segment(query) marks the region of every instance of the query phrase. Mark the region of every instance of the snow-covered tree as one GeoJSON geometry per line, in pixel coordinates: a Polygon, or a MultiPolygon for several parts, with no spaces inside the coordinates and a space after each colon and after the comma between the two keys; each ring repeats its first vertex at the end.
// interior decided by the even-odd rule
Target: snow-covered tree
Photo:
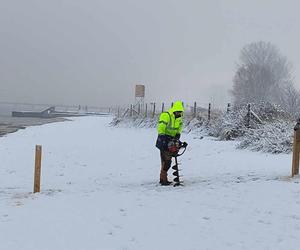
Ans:
{"type": "Polygon", "coordinates": [[[300,100],[300,96],[299,91],[295,89],[294,85],[292,83],[287,83],[283,88],[282,86],[281,91],[278,98],[278,104],[284,109],[292,114],[297,116],[298,119],[300,114],[299,110],[300,100]]]}
{"type": "Polygon", "coordinates": [[[285,109],[290,112],[295,112],[295,108],[299,103],[300,97],[298,92],[293,85],[293,79],[291,71],[291,65],[285,57],[281,55],[277,47],[270,43],[259,41],[261,42],[256,42],[246,45],[242,50],[240,56],[240,60],[237,66],[237,70],[233,80],[233,84],[232,95],[233,95],[235,104],[269,102],[281,105],[285,109]]]}

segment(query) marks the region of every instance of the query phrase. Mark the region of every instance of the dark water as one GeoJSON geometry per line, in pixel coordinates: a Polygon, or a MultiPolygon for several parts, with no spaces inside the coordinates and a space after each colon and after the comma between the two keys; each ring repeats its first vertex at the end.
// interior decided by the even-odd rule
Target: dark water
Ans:
{"type": "MultiPolygon", "coordinates": [[[[0,136],[17,131],[19,129],[23,129],[29,126],[37,125],[41,125],[47,123],[57,122],[67,120],[64,118],[41,118],[19,117],[12,117],[12,111],[29,111],[40,112],[52,106],[51,105],[31,104],[19,104],[1,103],[0,101],[0,136]]],[[[54,106],[57,111],[67,112],[65,111],[78,112],[102,112],[106,113],[108,110],[107,108],[91,107],[87,107],[83,110],[84,106],[54,106]]]]}
{"type": "Polygon", "coordinates": [[[12,111],[41,111],[47,108],[46,106],[23,105],[4,104],[0,104],[0,136],[2,136],[8,133],[12,133],[15,132],[20,129],[23,129],[29,126],[37,125],[41,125],[47,123],[62,121],[67,120],[63,118],[55,118],[47,119],[43,118],[17,117],[12,117],[11,115],[12,111]]]}

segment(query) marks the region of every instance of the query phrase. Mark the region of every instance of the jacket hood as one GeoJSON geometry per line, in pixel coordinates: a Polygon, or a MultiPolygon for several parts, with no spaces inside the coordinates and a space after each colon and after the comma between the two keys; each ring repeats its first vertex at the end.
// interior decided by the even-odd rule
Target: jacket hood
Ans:
{"type": "Polygon", "coordinates": [[[182,102],[180,101],[176,101],[173,105],[173,107],[169,109],[169,113],[170,112],[172,113],[177,111],[184,112],[184,108],[182,102]]]}

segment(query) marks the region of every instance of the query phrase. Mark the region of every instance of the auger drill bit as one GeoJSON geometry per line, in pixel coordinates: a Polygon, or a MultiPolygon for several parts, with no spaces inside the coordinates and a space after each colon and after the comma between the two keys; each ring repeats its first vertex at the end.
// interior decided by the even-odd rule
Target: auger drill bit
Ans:
{"type": "Polygon", "coordinates": [[[176,177],[173,179],[174,183],[174,187],[177,186],[178,186],[182,185],[180,181],[179,171],[178,166],[177,156],[173,158],[175,158],[175,165],[171,168],[176,171],[173,172],[173,175],[176,177]]]}

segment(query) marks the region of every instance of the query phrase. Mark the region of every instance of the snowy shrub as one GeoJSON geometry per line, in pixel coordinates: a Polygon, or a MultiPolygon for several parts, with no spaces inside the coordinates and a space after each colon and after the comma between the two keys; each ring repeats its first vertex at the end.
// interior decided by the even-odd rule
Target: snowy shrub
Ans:
{"type": "Polygon", "coordinates": [[[224,113],[212,123],[210,124],[209,135],[216,137],[217,137],[222,140],[231,140],[238,137],[242,136],[244,133],[245,128],[244,121],[244,117],[246,113],[242,111],[243,112],[234,112],[224,113]]]}
{"type": "Polygon", "coordinates": [[[244,136],[240,138],[240,141],[237,147],[242,149],[247,148],[254,151],[259,151],[271,153],[287,153],[291,152],[292,148],[292,144],[293,130],[294,124],[290,121],[282,120],[278,120],[278,121],[270,123],[263,125],[259,128],[255,129],[251,129],[245,130],[244,136]]]}
{"type": "Polygon", "coordinates": [[[194,118],[189,119],[185,119],[184,130],[184,132],[189,133],[192,131],[194,132],[198,132],[202,131],[206,129],[205,124],[208,122],[205,119],[199,116],[194,118]]]}

